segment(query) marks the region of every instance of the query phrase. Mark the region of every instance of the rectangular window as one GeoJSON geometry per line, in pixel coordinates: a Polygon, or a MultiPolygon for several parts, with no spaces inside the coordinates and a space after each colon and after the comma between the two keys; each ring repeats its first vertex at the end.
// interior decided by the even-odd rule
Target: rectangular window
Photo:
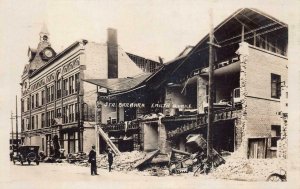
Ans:
{"type": "Polygon", "coordinates": [[[30,122],[29,118],[26,118],[26,129],[29,130],[30,130],[30,122]]]}
{"type": "Polygon", "coordinates": [[[73,94],[74,92],[74,76],[71,76],[69,79],[69,94],[73,94]]]}
{"type": "Polygon", "coordinates": [[[65,123],[65,107],[63,107],[62,110],[62,122],[65,123]]]}
{"type": "Polygon", "coordinates": [[[277,142],[281,137],[281,126],[279,125],[272,125],[271,128],[271,147],[277,147],[277,142]]]}
{"type": "Polygon", "coordinates": [[[45,103],[45,93],[44,89],[41,93],[41,101],[42,99],[41,104],[44,105],[45,103]]]}
{"type": "Polygon", "coordinates": [[[42,113],[41,116],[41,128],[44,128],[45,126],[45,113],[42,113]]]}
{"type": "Polygon", "coordinates": [[[51,102],[50,101],[50,87],[47,87],[47,92],[46,90],[47,95],[46,93],[47,97],[47,103],[51,102]]]}
{"type": "Polygon", "coordinates": [[[24,130],[24,119],[22,119],[21,122],[21,132],[25,131],[24,130]]]}
{"type": "Polygon", "coordinates": [[[57,81],[57,86],[56,84],[57,88],[57,99],[60,98],[61,98],[61,79],[60,79],[58,80],[57,81]]]}
{"type": "Polygon", "coordinates": [[[21,103],[21,112],[24,112],[24,100],[22,98],[21,103]]]}
{"type": "Polygon", "coordinates": [[[54,111],[53,109],[50,113],[50,125],[52,126],[54,123],[54,111]]]}
{"type": "Polygon", "coordinates": [[[56,111],[56,117],[59,118],[61,117],[61,108],[58,108],[56,111]]]}
{"type": "Polygon", "coordinates": [[[78,103],[75,103],[75,121],[78,121],[80,115],[79,114],[79,110],[78,112],[79,106],[78,108],[78,103]]]}
{"type": "Polygon", "coordinates": [[[69,122],[74,122],[74,105],[69,105],[69,122]]]}
{"type": "Polygon", "coordinates": [[[273,74],[272,72],[271,77],[271,96],[272,98],[276,98],[279,99],[281,94],[281,76],[276,74],[273,74]]]}
{"type": "Polygon", "coordinates": [[[31,98],[31,107],[33,110],[34,106],[34,95],[32,95],[31,98]]]}
{"type": "Polygon", "coordinates": [[[79,73],[75,74],[75,91],[76,93],[79,89],[80,85],[79,77],[79,73]]]}
{"type": "Polygon", "coordinates": [[[39,93],[37,93],[36,96],[36,107],[39,107],[39,93]]]}
{"type": "Polygon", "coordinates": [[[49,128],[50,124],[50,112],[47,112],[46,115],[47,125],[49,128]]]}
{"type": "Polygon", "coordinates": [[[31,123],[31,129],[33,130],[35,128],[34,123],[35,123],[34,120],[34,116],[32,116],[31,123]]]}
{"type": "Polygon", "coordinates": [[[27,98],[27,110],[30,110],[30,98],[27,98]]]}
{"type": "Polygon", "coordinates": [[[67,105],[65,108],[65,119],[66,123],[69,123],[69,110],[67,105]]]}
{"type": "Polygon", "coordinates": [[[68,91],[68,79],[64,79],[66,80],[63,80],[63,91],[64,95],[62,96],[67,96],[69,94],[68,91]]]}
{"type": "Polygon", "coordinates": [[[50,94],[51,96],[50,95],[51,101],[54,101],[54,86],[53,84],[50,88],[50,94]]]}
{"type": "Polygon", "coordinates": [[[35,120],[36,118],[35,122],[36,120],[36,126],[37,130],[39,127],[38,120],[38,116],[37,114],[35,120]]]}

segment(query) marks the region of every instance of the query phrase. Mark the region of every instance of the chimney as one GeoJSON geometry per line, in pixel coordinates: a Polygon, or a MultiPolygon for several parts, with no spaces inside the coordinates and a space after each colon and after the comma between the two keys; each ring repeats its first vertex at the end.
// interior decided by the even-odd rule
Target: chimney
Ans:
{"type": "Polygon", "coordinates": [[[112,28],[108,28],[107,31],[107,46],[108,64],[108,78],[118,78],[118,51],[117,34],[117,30],[112,28]]]}

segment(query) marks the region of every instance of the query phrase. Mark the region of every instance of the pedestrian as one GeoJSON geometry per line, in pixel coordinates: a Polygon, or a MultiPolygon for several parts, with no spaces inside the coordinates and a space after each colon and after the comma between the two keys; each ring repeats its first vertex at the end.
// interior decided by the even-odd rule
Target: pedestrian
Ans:
{"type": "Polygon", "coordinates": [[[113,154],[111,149],[109,147],[108,152],[108,158],[109,168],[109,172],[111,172],[111,167],[113,163],[113,154]]]}
{"type": "Polygon", "coordinates": [[[97,172],[96,156],[95,146],[93,144],[91,151],[89,153],[89,157],[88,162],[91,163],[91,175],[98,175],[97,172]]]}

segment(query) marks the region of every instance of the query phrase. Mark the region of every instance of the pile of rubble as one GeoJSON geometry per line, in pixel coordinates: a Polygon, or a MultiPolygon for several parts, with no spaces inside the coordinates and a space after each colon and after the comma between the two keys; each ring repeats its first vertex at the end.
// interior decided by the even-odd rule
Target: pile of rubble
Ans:
{"type": "MultiPolygon", "coordinates": [[[[120,171],[131,171],[133,168],[134,170],[134,164],[139,160],[144,158],[145,154],[144,152],[134,151],[130,152],[124,152],[119,155],[114,157],[112,168],[115,170],[120,171]]],[[[108,169],[108,165],[107,154],[100,154],[97,158],[97,166],[100,168],[104,168],[108,169]]]]}
{"type": "Polygon", "coordinates": [[[271,159],[249,159],[237,157],[229,157],[226,161],[226,163],[218,167],[214,170],[212,174],[215,178],[228,179],[238,180],[257,181],[261,181],[266,180],[269,175],[276,170],[278,170],[282,169],[287,170],[287,164],[286,159],[281,159],[277,158],[271,159]]]}

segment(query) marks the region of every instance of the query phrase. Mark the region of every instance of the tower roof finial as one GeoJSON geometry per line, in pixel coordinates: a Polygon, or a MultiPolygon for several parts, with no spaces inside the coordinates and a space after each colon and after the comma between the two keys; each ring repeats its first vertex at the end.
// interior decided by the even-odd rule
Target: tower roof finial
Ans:
{"type": "Polygon", "coordinates": [[[49,34],[47,26],[44,21],[43,24],[43,25],[41,29],[40,34],[49,34]]]}

